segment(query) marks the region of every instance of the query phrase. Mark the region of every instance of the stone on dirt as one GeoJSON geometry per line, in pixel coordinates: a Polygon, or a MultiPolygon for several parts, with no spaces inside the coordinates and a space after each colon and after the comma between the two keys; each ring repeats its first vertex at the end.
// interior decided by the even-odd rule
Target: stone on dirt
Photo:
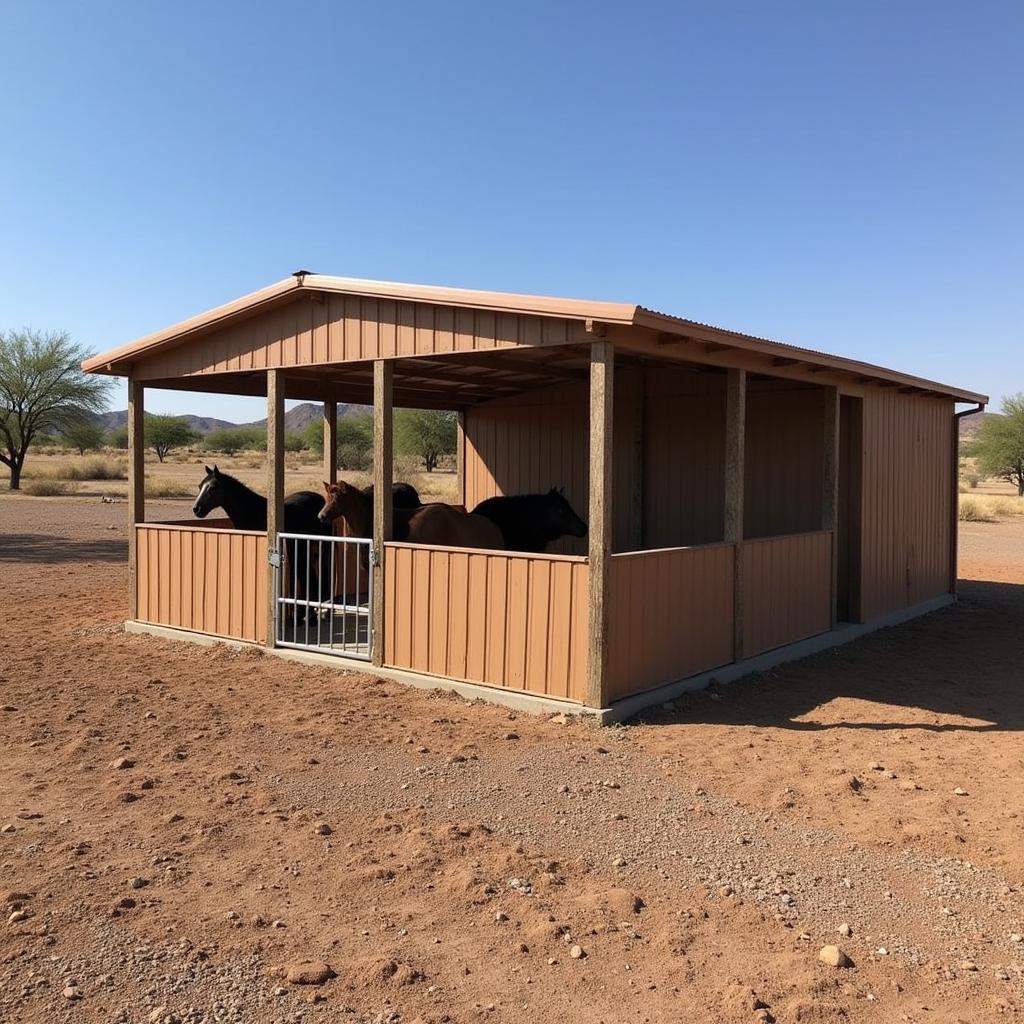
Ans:
{"type": "Polygon", "coordinates": [[[109,767],[114,770],[124,770],[129,769],[135,766],[135,762],[129,758],[123,756],[111,762],[109,767]]]}
{"type": "Polygon", "coordinates": [[[321,961],[308,961],[285,965],[279,970],[290,984],[301,985],[321,985],[336,977],[336,973],[328,963],[321,961]]]}
{"type": "Polygon", "coordinates": [[[839,947],[835,945],[826,945],[819,950],[818,957],[819,961],[834,967],[845,968],[850,968],[854,966],[853,962],[845,952],[839,947]]]}

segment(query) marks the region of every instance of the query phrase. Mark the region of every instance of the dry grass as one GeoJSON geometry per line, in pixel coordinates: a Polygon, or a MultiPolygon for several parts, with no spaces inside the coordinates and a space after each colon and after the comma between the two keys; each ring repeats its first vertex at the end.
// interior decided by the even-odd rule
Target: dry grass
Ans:
{"type": "Polygon", "coordinates": [[[151,499],[189,497],[193,496],[194,490],[175,480],[164,477],[158,478],[146,477],[145,484],[145,497],[151,499]]]}
{"type": "Polygon", "coordinates": [[[55,497],[68,495],[74,493],[76,489],[75,485],[68,481],[49,478],[41,478],[27,481],[22,487],[23,493],[36,497],[55,497]]]}
{"type": "Polygon", "coordinates": [[[23,474],[26,479],[47,480],[68,480],[89,481],[122,480],[127,478],[127,460],[105,456],[87,456],[73,459],[66,462],[49,463],[42,465],[37,464],[28,466],[23,474]]]}
{"type": "Polygon", "coordinates": [[[995,516],[987,510],[981,501],[974,497],[968,497],[960,499],[958,514],[959,520],[963,522],[995,522],[995,516]]]}

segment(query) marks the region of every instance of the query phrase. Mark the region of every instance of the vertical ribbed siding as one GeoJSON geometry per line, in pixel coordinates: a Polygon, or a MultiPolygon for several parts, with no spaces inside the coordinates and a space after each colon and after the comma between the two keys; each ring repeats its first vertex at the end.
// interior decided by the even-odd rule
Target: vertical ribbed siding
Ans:
{"type": "Polygon", "coordinates": [[[748,537],[766,537],[810,531],[821,528],[824,455],[824,391],[819,388],[751,382],[748,389],[746,413],[744,534],[748,537]]]}
{"type": "Polygon", "coordinates": [[[827,631],[831,628],[832,532],[820,532],[747,541],[742,544],[743,569],[744,655],[748,657],[827,631]]]}
{"type": "Polygon", "coordinates": [[[587,565],[583,559],[517,555],[391,543],[385,546],[385,604],[384,663],[390,667],[575,701],[583,700],[586,682],[587,602],[587,565]]]}
{"type": "Polygon", "coordinates": [[[137,596],[139,621],[241,640],[264,643],[267,635],[267,543],[265,534],[247,531],[234,531],[225,520],[221,525],[187,526],[179,524],[140,524],[136,526],[138,542],[137,596]]]}
{"type": "Polygon", "coordinates": [[[725,373],[701,373],[661,366],[646,372],[644,443],[644,543],[649,549],[712,543],[723,539],[725,466],[725,373]]]}
{"type": "Polygon", "coordinates": [[[302,366],[403,356],[505,349],[523,346],[562,345],[590,340],[581,323],[563,318],[466,309],[432,304],[331,294],[316,302],[307,294],[289,304],[264,311],[248,319],[205,334],[202,344],[181,346],[141,359],[132,371],[139,380],[291,366],[302,366]]]}
{"type": "MultiPolygon", "coordinates": [[[[634,547],[637,516],[643,519],[643,544],[647,548],[706,543],[722,539],[724,486],[724,376],[661,367],[642,372],[622,367],[616,372],[614,422],[613,549],[620,552],[634,547]],[[638,440],[642,435],[644,451],[641,464],[638,440]]],[[[586,385],[562,385],[473,407],[466,414],[466,507],[495,495],[530,493],[562,485],[575,509],[583,515],[588,504],[588,403],[586,385]]],[[[551,548],[558,553],[583,554],[586,542],[566,539],[551,548]]]]}
{"type": "Polygon", "coordinates": [[[863,468],[862,600],[864,617],[868,619],[920,603],[949,592],[952,473],[951,445],[953,405],[948,399],[902,394],[895,388],[871,387],[865,394],[863,420],[864,457],[863,468]]]}
{"type": "Polygon", "coordinates": [[[614,700],[729,663],[733,658],[733,576],[735,549],[730,543],[702,547],[673,549],[614,555],[610,563],[609,600],[609,701],[614,700]]]}

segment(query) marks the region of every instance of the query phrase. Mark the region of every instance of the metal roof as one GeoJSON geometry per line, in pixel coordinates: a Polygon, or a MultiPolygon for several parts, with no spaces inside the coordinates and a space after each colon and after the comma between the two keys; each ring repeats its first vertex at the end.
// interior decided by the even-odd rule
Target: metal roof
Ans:
{"type": "Polygon", "coordinates": [[[988,396],[865,362],[733,331],[668,314],[636,304],[604,302],[339,277],[300,272],[281,281],[132,342],[90,358],[81,364],[84,371],[123,375],[133,361],[163,347],[182,342],[223,325],[286,302],[301,291],[352,294],[368,297],[581,320],[604,324],[647,328],[666,334],[696,338],[704,342],[853,374],[871,379],[929,391],[966,402],[988,403],[988,396]]]}

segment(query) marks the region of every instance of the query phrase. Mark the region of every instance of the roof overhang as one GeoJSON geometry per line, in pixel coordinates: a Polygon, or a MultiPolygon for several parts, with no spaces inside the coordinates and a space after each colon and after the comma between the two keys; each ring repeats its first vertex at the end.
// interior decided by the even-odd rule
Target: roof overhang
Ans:
{"type": "Polygon", "coordinates": [[[877,381],[967,402],[987,404],[987,396],[868,363],[736,332],[655,311],[635,304],[604,302],[335,277],[301,272],[281,281],[152,334],[84,361],[81,368],[88,372],[123,376],[130,375],[132,364],[162,349],[199,340],[205,334],[296,299],[299,294],[338,293],[380,299],[567,319],[657,332],[670,342],[673,337],[695,340],[709,347],[738,350],[773,357],[780,365],[799,364],[853,375],[865,381],[877,381]]]}

